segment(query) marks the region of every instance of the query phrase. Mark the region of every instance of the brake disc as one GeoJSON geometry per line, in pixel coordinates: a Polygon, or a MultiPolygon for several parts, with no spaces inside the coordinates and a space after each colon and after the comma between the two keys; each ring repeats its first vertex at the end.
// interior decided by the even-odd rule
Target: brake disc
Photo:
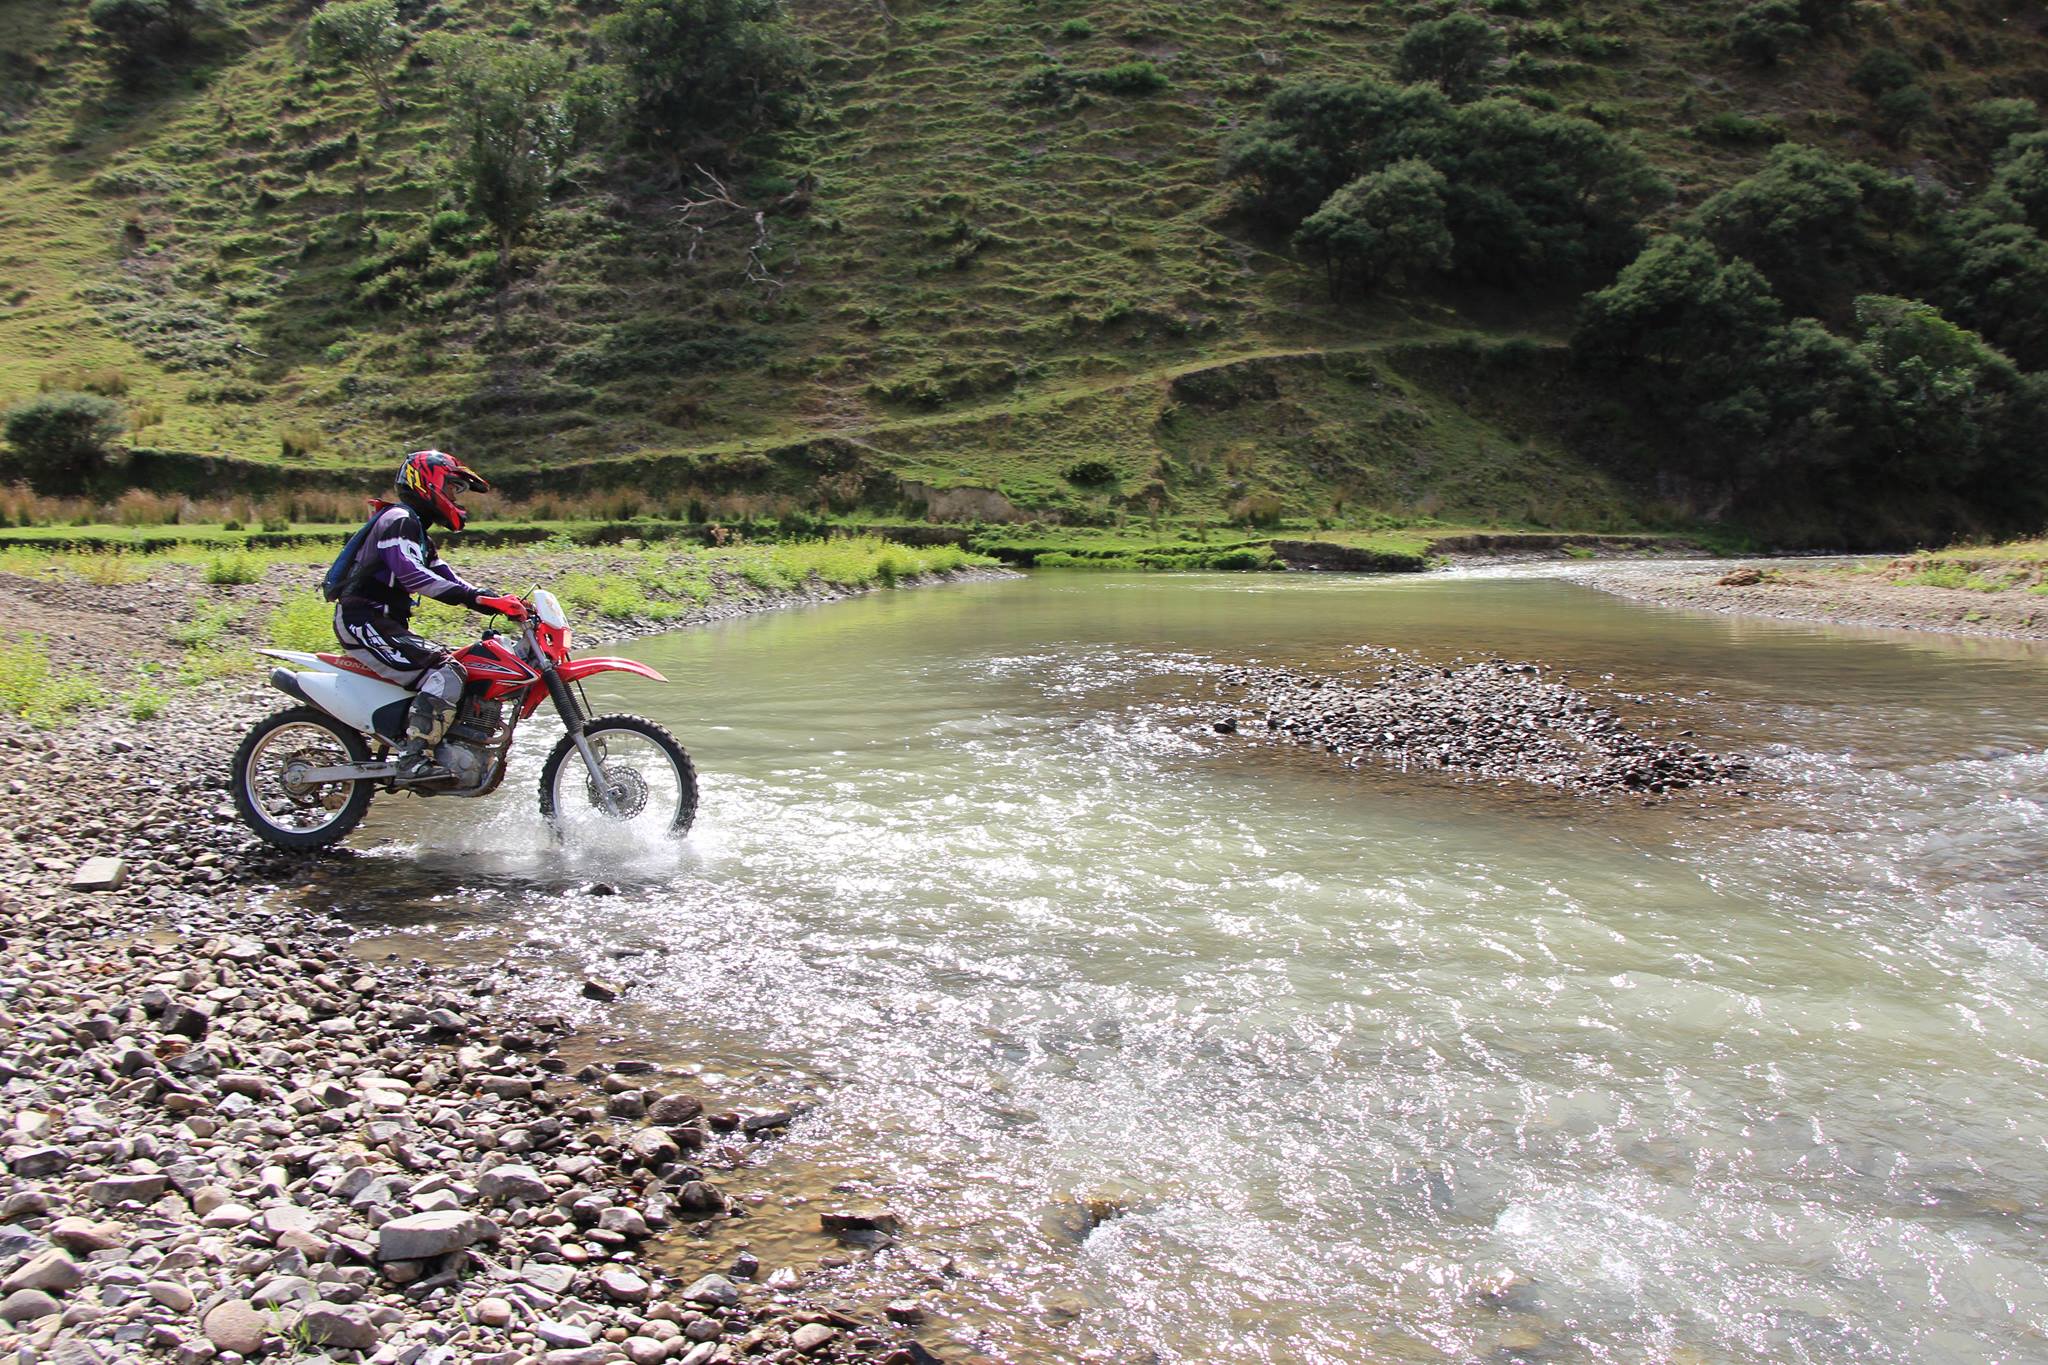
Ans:
{"type": "MultiPolygon", "coordinates": [[[[629,818],[637,816],[646,808],[651,789],[643,776],[634,768],[608,763],[601,765],[613,803],[620,817],[629,818]]],[[[593,807],[601,811],[605,808],[604,795],[593,780],[586,783],[588,797],[593,807]]]]}

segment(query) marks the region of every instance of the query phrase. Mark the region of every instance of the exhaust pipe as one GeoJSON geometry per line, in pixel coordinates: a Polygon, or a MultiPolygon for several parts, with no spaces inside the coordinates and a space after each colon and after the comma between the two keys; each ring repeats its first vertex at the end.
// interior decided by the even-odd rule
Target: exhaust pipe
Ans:
{"type": "Polygon", "coordinates": [[[313,704],[298,682],[296,674],[291,670],[281,667],[270,670],[269,681],[274,688],[307,705],[313,704]]]}

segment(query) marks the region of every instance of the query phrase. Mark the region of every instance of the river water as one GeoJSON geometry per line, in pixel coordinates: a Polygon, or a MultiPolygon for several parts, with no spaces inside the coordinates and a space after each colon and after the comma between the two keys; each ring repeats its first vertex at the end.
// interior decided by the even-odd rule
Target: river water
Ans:
{"type": "Polygon", "coordinates": [[[1388,1360],[2007,1361],[2048,1359],[2048,1036],[2048,652],[2024,646],[1727,620],[1638,607],[1546,573],[1441,577],[1039,575],[773,614],[633,645],[675,685],[624,679],[599,699],[669,723],[704,770],[704,809],[685,849],[552,854],[537,837],[526,774],[487,804],[381,802],[359,838],[393,943],[502,950],[641,983],[593,1023],[620,1047],[710,1062],[698,1086],[762,1105],[803,1090],[820,1101],[781,1144],[764,1203],[703,1255],[751,1240],[770,1265],[827,1255],[804,1201],[834,1178],[901,1211],[906,1235],[863,1273],[878,1295],[924,1287],[939,1315],[925,1336],[1021,1360],[1356,1362],[1388,1360]],[[1364,642],[1424,653],[1537,659],[1585,685],[1671,695],[1643,707],[1757,761],[1751,792],[1645,807],[1392,772],[1213,734],[1212,668],[1246,660],[1339,666],[1364,642]]]}

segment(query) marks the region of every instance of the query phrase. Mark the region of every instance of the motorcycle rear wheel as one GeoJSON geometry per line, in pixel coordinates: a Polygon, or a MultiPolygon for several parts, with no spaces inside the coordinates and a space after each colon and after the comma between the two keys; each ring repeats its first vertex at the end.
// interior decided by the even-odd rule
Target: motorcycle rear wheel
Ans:
{"type": "Polygon", "coordinates": [[[686,750],[664,727],[643,717],[621,714],[591,718],[582,730],[610,778],[614,803],[628,809],[623,822],[604,811],[602,798],[572,737],[565,734],[552,750],[539,777],[540,814],[559,829],[567,823],[586,818],[609,823],[637,822],[640,816],[650,816],[649,828],[674,837],[685,835],[693,823],[699,797],[695,768],[686,750]]]}
{"type": "Polygon", "coordinates": [[[375,792],[371,783],[357,780],[330,783],[295,791],[286,780],[285,773],[295,758],[320,766],[365,762],[371,755],[361,736],[315,707],[295,707],[274,714],[253,727],[235,753],[231,774],[234,802],[243,821],[265,841],[283,849],[302,850],[326,847],[347,836],[360,823],[375,792]]]}

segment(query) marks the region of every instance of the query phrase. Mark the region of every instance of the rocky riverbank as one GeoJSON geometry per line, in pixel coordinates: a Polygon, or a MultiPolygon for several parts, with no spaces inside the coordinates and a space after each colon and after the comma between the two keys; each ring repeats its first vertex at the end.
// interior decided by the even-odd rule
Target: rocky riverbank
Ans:
{"type": "MultiPolygon", "coordinates": [[[[793,1119],[793,1107],[710,1113],[683,1075],[628,1055],[573,1070],[560,1056],[568,1024],[499,1003],[513,966],[448,969],[356,957],[340,918],[285,906],[272,890],[303,876],[308,864],[261,846],[232,817],[222,765],[247,724],[279,703],[260,683],[238,680],[179,690],[151,721],[100,711],[49,733],[0,719],[6,773],[0,867],[6,913],[0,964],[0,1350],[20,1364],[158,1359],[201,1365],[305,1354],[388,1365],[704,1365],[724,1361],[878,1360],[907,1365],[935,1358],[909,1334],[925,1305],[907,1300],[874,1315],[848,1312],[810,1295],[794,1273],[741,1254],[721,1273],[678,1280],[649,1254],[668,1233],[747,1214],[741,1167],[793,1119]]],[[[858,1257],[888,1243],[897,1229],[888,1210],[820,1199],[820,1226],[858,1257]]],[[[107,613],[155,609],[150,584],[102,588],[107,613]]],[[[822,591],[708,605],[701,619],[845,593],[822,591]]],[[[97,623],[73,609],[64,630],[93,637],[97,623]]]]}
{"type": "MultiPolygon", "coordinates": [[[[1579,793],[1660,797],[1698,786],[1741,779],[1750,771],[1744,759],[1713,753],[1689,742],[1691,730],[1666,738],[1646,733],[1664,721],[1631,722],[1584,691],[1546,677],[1537,664],[1494,659],[1435,666],[1395,650],[1369,646],[1358,649],[1371,663],[1356,671],[1324,675],[1261,667],[1229,668],[1218,679],[1254,714],[1248,722],[1232,716],[1215,722],[1218,730],[1316,747],[1355,763],[1371,759],[1410,769],[1444,772],[1458,777],[1540,785],[1579,793]]],[[[1647,707],[1651,698],[1621,693],[1616,699],[1647,707]]]]}
{"type": "Polygon", "coordinates": [[[1629,599],[1673,608],[1782,620],[2030,640],[2048,639],[2048,601],[2035,582],[2010,580],[1994,573],[1944,575],[1923,567],[1929,560],[1913,559],[1848,565],[1839,562],[1781,561],[1605,565],[1572,575],[1573,581],[1629,599]]]}

